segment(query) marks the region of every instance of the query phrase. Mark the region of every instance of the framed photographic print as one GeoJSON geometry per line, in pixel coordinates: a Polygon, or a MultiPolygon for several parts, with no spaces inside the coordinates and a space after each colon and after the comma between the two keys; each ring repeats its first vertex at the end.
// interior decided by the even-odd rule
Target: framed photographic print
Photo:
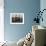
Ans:
{"type": "Polygon", "coordinates": [[[10,13],[10,24],[24,24],[24,13],[10,13]]]}

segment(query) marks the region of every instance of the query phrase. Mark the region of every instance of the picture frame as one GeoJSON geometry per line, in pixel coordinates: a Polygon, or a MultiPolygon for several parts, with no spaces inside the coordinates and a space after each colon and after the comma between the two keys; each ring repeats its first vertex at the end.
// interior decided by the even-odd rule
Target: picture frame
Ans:
{"type": "Polygon", "coordinates": [[[10,13],[10,24],[24,24],[24,13],[10,13]]]}

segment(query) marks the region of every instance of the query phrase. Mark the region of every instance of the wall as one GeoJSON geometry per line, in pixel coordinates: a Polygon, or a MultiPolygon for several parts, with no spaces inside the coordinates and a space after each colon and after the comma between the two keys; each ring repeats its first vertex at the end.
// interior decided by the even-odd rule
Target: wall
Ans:
{"type": "MultiPolygon", "coordinates": [[[[45,21],[46,17],[46,10],[43,12],[42,18],[43,16],[43,21],[44,22],[40,21],[40,25],[45,26],[46,28],[46,19],[45,21]]],[[[46,9],[46,4],[46,0],[40,0],[40,7],[41,11],[44,9],[46,9]]]]}
{"type": "Polygon", "coordinates": [[[4,31],[5,36],[5,40],[10,41],[17,41],[21,38],[25,36],[30,30],[31,32],[32,25],[32,21],[34,17],[36,17],[35,11],[36,12],[38,12],[40,8],[40,0],[4,0],[4,9],[5,7],[4,12],[4,29],[5,33],[4,31]],[[24,24],[18,25],[20,24],[16,25],[18,24],[11,25],[13,24],[10,24],[10,13],[13,12],[18,13],[19,11],[19,13],[23,12],[24,14],[24,24]]]}

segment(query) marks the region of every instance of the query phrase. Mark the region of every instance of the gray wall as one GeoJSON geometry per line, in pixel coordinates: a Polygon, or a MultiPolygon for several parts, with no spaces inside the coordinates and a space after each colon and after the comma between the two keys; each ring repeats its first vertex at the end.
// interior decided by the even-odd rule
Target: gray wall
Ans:
{"type": "MultiPolygon", "coordinates": [[[[43,18],[43,23],[41,20],[40,25],[41,25],[46,27],[46,11],[44,11],[42,16],[43,18]]],[[[41,11],[44,9],[46,9],[46,0],[41,0],[40,3],[40,7],[41,11]]]]}
{"type": "Polygon", "coordinates": [[[5,10],[4,8],[4,21],[5,19],[4,24],[4,28],[5,34],[4,32],[5,38],[5,40],[10,41],[17,41],[21,38],[25,36],[30,30],[31,32],[32,24],[32,19],[33,21],[34,17],[36,17],[36,16],[35,12],[39,11],[40,7],[40,0],[4,0],[5,3],[4,4],[5,8],[4,6],[5,10]],[[18,24],[11,25],[13,24],[10,24],[10,13],[13,12],[18,13],[19,11],[19,13],[23,12],[24,14],[24,24],[18,25],[20,24],[16,25],[18,24]]]}

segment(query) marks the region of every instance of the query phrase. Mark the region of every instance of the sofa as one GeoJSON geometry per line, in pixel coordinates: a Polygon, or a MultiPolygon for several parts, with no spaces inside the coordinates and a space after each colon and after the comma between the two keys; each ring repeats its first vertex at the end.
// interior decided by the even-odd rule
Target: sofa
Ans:
{"type": "MultiPolygon", "coordinates": [[[[32,32],[34,40],[33,41],[31,45],[29,46],[46,46],[46,28],[43,27],[39,25],[35,25],[33,26],[32,27],[32,32]]],[[[21,44],[22,42],[23,41],[20,42],[18,41],[19,43],[18,42],[18,46],[19,46],[19,44],[20,43],[21,44]]],[[[23,38],[22,40],[24,40],[23,38]]],[[[21,40],[21,39],[20,38],[20,40],[21,40]]]]}
{"type": "MultiPolygon", "coordinates": [[[[32,25],[32,30],[31,35],[32,33],[31,37],[31,41],[32,43],[29,45],[28,46],[46,46],[46,28],[43,27],[38,25],[34,25],[33,27],[32,25]],[[32,36],[33,34],[33,38],[32,36]],[[32,42],[32,41],[33,41],[34,42],[32,42]]],[[[5,45],[10,46],[23,46],[24,42],[26,37],[27,38],[30,38],[28,37],[27,36],[27,35],[30,36],[30,33],[29,33],[24,37],[20,39],[19,38],[19,42],[18,40],[17,43],[12,41],[10,42],[5,42],[7,43],[2,46],[7,46],[5,45]]],[[[25,46],[26,46],[28,45],[24,45],[25,46]]],[[[26,39],[26,41],[27,41],[27,40],[26,39]]],[[[28,43],[29,43],[29,42],[28,41],[28,43]]]]}

